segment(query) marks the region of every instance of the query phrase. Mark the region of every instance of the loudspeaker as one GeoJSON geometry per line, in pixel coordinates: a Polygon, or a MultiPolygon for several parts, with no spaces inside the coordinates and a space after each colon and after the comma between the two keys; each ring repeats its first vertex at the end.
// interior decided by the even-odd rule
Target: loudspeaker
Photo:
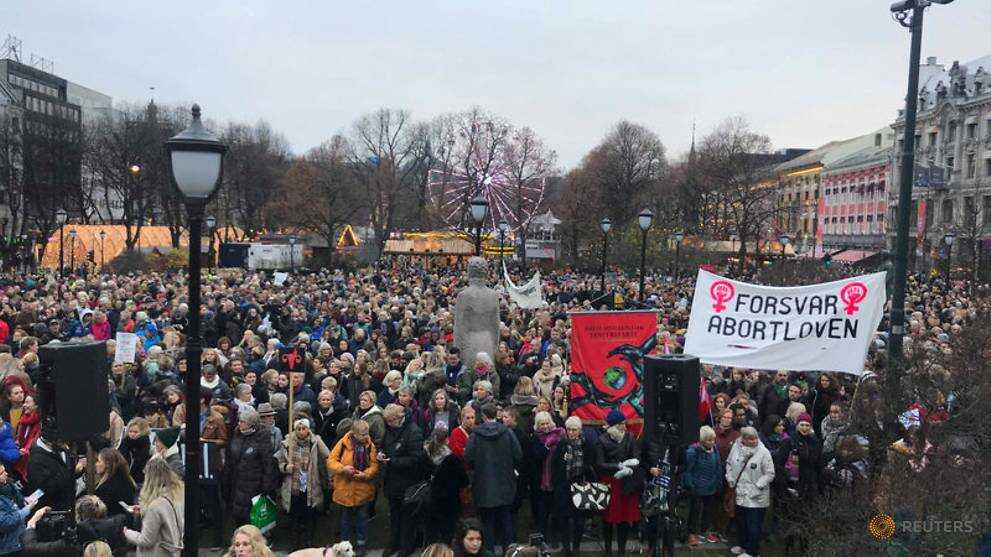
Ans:
{"type": "Polygon", "coordinates": [[[41,369],[39,380],[39,406],[43,417],[54,416],[61,441],[84,441],[96,435],[105,433],[109,428],[109,414],[110,410],[108,385],[109,369],[105,342],[90,342],[86,343],[49,343],[40,347],[39,354],[41,369]]]}
{"type": "Polygon", "coordinates": [[[700,375],[700,363],[698,357],[679,354],[677,355],[649,356],[644,358],[645,369],[644,386],[645,433],[651,439],[688,445],[697,441],[700,426],[698,414],[700,375]]]}

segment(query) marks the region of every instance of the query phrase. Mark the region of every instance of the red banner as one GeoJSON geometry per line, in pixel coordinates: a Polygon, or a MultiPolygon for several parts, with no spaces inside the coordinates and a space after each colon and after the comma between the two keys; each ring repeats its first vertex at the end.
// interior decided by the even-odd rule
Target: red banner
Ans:
{"type": "Polygon", "coordinates": [[[917,237],[918,249],[922,250],[922,244],[926,231],[926,216],[927,204],[925,199],[920,199],[918,202],[917,229],[917,237]]]}
{"type": "Polygon", "coordinates": [[[589,421],[603,421],[612,408],[619,408],[628,419],[643,420],[643,393],[641,383],[643,375],[643,356],[649,354],[656,346],[657,320],[655,312],[633,311],[571,313],[572,323],[571,343],[572,365],[570,395],[572,414],[589,421]]]}

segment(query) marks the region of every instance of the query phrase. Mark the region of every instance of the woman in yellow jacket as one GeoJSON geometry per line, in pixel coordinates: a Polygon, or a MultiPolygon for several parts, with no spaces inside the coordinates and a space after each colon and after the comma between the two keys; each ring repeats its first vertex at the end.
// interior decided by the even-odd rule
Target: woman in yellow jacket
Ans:
{"type": "Polygon", "coordinates": [[[369,424],[363,420],[355,420],[349,433],[343,436],[330,453],[327,462],[328,469],[333,476],[333,501],[343,507],[341,519],[341,537],[350,541],[355,548],[357,557],[363,557],[365,551],[367,524],[367,505],[374,499],[375,489],[373,481],[379,470],[379,465],[377,451],[369,436],[369,424]]]}

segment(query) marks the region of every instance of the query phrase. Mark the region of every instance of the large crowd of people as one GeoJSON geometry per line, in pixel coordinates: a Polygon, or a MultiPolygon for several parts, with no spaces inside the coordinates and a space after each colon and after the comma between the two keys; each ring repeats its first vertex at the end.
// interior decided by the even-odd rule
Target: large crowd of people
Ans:
{"type": "MultiPolygon", "coordinates": [[[[859,378],[828,373],[767,372],[703,366],[704,385],[713,400],[697,443],[666,456],[665,448],[632,433],[622,412],[611,411],[602,424],[586,422],[569,413],[570,312],[636,299],[637,279],[618,274],[603,298],[597,276],[557,269],[544,275],[545,308],[527,311],[503,302],[499,346],[494,354],[465,355],[454,344],[453,303],[466,280],[462,267],[425,268],[399,260],[357,272],[327,271],[295,275],[279,286],[265,274],[223,269],[203,280],[201,414],[199,432],[186,431],[186,337],[189,315],[184,274],[7,275],[0,280],[0,554],[178,555],[185,529],[212,525],[233,533],[230,555],[269,555],[273,536],[288,549],[328,548],[347,540],[358,557],[374,546],[386,554],[471,555],[525,555],[533,547],[575,556],[593,531],[606,556],[628,554],[634,538],[653,555],[670,554],[679,537],[690,546],[725,543],[735,555],[756,556],[780,515],[830,489],[846,489],[866,480],[868,439],[849,425],[859,378]],[[110,429],[90,442],[92,462],[60,438],[57,421],[39,415],[39,346],[79,339],[107,342],[110,429]],[[184,485],[181,444],[197,441],[216,455],[216,470],[196,486],[184,485]],[[184,524],[183,492],[201,489],[202,524],[184,524]],[[265,499],[276,504],[279,526],[262,535],[254,513],[265,499]],[[115,361],[117,332],[139,336],[135,361],[115,361]],[[608,485],[608,505],[578,499],[576,487],[608,485]],[[372,536],[372,520],[387,521],[379,539],[372,536]],[[301,356],[298,365],[285,366],[289,354],[301,356]]],[[[913,278],[908,342],[939,352],[987,305],[985,298],[960,285],[913,278]]],[[[694,277],[677,280],[659,274],[648,279],[642,307],[657,309],[659,352],[680,352],[688,319],[694,277]]],[[[920,424],[910,424],[896,450],[916,466],[925,466],[929,447],[920,424]]],[[[883,364],[885,337],[881,332],[865,365],[883,364]]],[[[933,418],[946,408],[927,408],[933,418]]]]}

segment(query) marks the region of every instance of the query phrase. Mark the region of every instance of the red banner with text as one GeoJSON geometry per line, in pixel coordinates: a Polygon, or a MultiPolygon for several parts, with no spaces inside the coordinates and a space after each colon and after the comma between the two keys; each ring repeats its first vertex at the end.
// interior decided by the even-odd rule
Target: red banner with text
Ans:
{"type": "Polygon", "coordinates": [[[603,422],[611,408],[619,408],[638,430],[643,418],[643,356],[651,353],[656,344],[657,322],[656,311],[618,311],[608,312],[571,313],[572,324],[571,343],[572,364],[570,394],[572,413],[584,421],[603,422]]]}

